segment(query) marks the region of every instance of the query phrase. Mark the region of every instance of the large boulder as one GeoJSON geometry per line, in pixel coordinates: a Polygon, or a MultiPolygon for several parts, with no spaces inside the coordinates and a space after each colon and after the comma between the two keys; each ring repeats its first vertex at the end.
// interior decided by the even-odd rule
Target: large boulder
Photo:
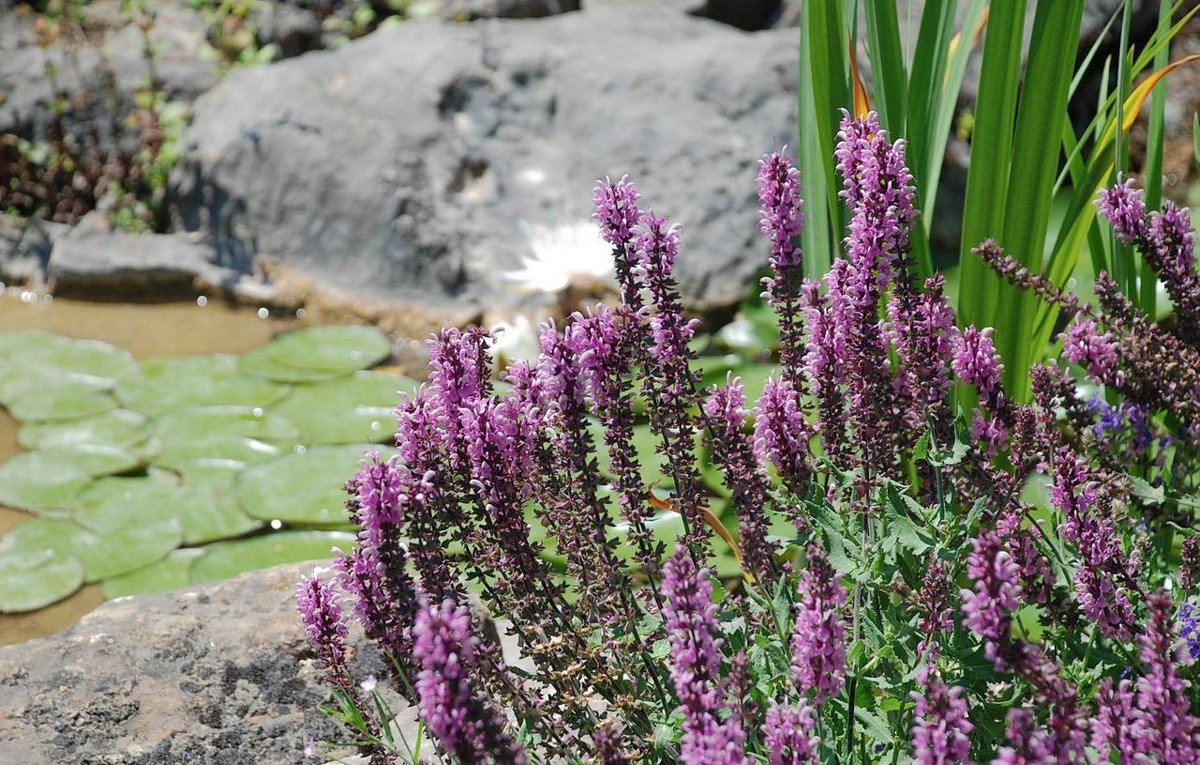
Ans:
{"type": "MultiPolygon", "coordinates": [[[[293,587],[314,566],[310,562],[250,573],[223,583],[163,594],[107,602],[75,626],[55,636],[0,648],[0,762],[33,765],[68,762],[95,765],[292,765],[304,761],[307,743],[335,738],[335,729],[317,707],[328,699],[295,612],[293,587]]],[[[383,666],[360,633],[351,642],[366,671],[383,673],[383,666]]]]}
{"type": "Polygon", "coordinates": [[[450,298],[492,306],[510,297],[501,274],[532,254],[531,231],[573,231],[590,218],[593,179],[629,173],[650,207],[683,225],[684,251],[677,266],[686,301],[699,310],[718,309],[739,302],[765,260],[766,245],[758,238],[754,175],[757,156],[790,141],[795,125],[796,40],[788,29],[749,34],[668,8],[640,4],[599,7],[545,19],[448,24],[431,18],[381,30],[338,50],[307,55],[267,67],[235,72],[198,100],[170,192],[179,226],[207,234],[225,258],[266,258],[350,292],[435,305],[450,298]]]}

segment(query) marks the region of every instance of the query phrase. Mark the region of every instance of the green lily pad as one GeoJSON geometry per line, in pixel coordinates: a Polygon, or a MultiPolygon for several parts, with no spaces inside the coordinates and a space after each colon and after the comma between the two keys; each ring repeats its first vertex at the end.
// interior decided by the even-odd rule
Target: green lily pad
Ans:
{"type": "Polygon", "coordinates": [[[409,378],[378,372],[358,372],[353,375],[330,381],[294,387],[290,394],[274,407],[274,411],[292,423],[300,432],[300,442],[307,444],[362,444],[387,442],[394,437],[396,426],[395,408],[399,401],[398,391],[414,392],[417,382],[409,378]]]}
{"type": "Polygon", "coordinates": [[[0,553],[9,552],[33,553],[48,549],[77,558],[83,564],[86,582],[93,582],[140,568],[163,557],[180,545],[182,534],[179,520],[171,518],[149,523],[134,522],[99,535],[71,522],[38,518],[18,526],[0,540],[0,553]]]}
{"type": "Polygon", "coordinates": [[[49,422],[28,423],[21,426],[17,439],[26,449],[52,449],[94,445],[122,448],[132,448],[144,443],[148,437],[146,429],[147,420],[144,415],[122,409],[111,409],[102,413],[78,419],[49,422]]]}
{"type": "Polygon", "coordinates": [[[198,488],[180,485],[173,475],[156,472],[146,477],[106,477],[95,480],[78,495],[70,511],[72,520],[91,531],[103,534],[133,523],[152,523],[177,517],[186,529],[188,517],[206,514],[211,498],[198,488]]]}
{"type": "Polygon", "coordinates": [[[41,331],[6,332],[0,338],[0,357],[12,363],[2,365],[3,371],[0,375],[0,384],[28,377],[52,379],[57,375],[74,373],[113,380],[135,373],[137,365],[131,353],[103,342],[76,339],[41,331]]]}
{"type": "Polygon", "coordinates": [[[191,407],[220,406],[265,407],[286,394],[286,387],[273,382],[239,374],[237,357],[228,355],[154,358],[142,363],[138,372],[120,379],[115,393],[125,407],[154,416],[191,407]]]}
{"type": "MultiPolygon", "coordinates": [[[[248,467],[236,482],[236,495],[243,510],[252,517],[302,525],[329,525],[346,521],[344,484],[358,469],[365,453],[361,446],[341,446],[337,447],[315,447],[265,463],[248,467]]],[[[386,455],[395,450],[379,450],[386,455]]]]}
{"type": "Polygon", "coordinates": [[[35,552],[11,553],[0,554],[0,582],[4,583],[0,590],[0,613],[20,613],[34,611],[54,603],[67,597],[79,589],[84,579],[84,567],[76,558],[50,550],[35,552]]]}
{"type": "Polygon", "coordinates": [[[253,537],[248,539],[219,542],[206,546],[204,555],[193,562],[190,572],[191,583],[196,584],[224,580],[245,572],[288,563],[334,558],[334,547],[349,553],[357,543],[356,535],[345,532],[313,531],[286,531],[253,537]]]}
{"type": "Polygon", "coordinates": [[[230,434],[216,432],[200,436],[195,439],[186,439],[169,442],[160,442],[160,450],[153,460],[153,464],[177,470],[181,466],[199,459],[214,459],[240,462],[246,464],[268,461],[277,457],[283,452],[277,446],[258,440],[230,434]]]}
{"type": "Polygon", "coordinates": [[[268,442],[296,443],[300,434],[290,421],[275,413],[259,407],[213,406],[186,409],[162,415],[151,422],[150,431],[165,444],[202,439],[213,434],[238,436],[268,442]]]}
{"type": "Polygon", "coordinates": [[[204,548],[182,548],[173,551],[164,558],[132,571],[104,580],[103,591],[106,598],[113,599],[128,596],[163,592],[187,587],[190,583],[190,570],[195,560],[205,554],[204,548]]]}
{"type": "Polygon", "coordinates": [[[126,450],[110,447],[89,446],[18,454],[0,466],[0,504],[28,510],[43,510],[67,507],[83,487],[95,476],[125,472],[141,464],[140,457],[126,450]]]}
{"type": "Polygon", "coordinates": [[[391,354],[391,343],[378,329],[362,326],[326,326],[302,329],[281,335],[268,344],[273,354],[279,361],[298,367],[350,371],[368,368],[386,359],[391,354]]]}
{"type": "Polygon", "coordinates": [[[235,490],[236,477],[245,469],[245,464],[227,460],[199,460],[181,464],[179,468],[186,486],[203,492],[210,501],[203,504],[203,511],[192,514],[184,518],[184,544],[198,544],[241,536],[264,526],[263,520],[249,517],[242,509],[237,500],[235,490]]]}
{"type": "Polygon", "coordinates": [[[73,375],[57,381],[44,381],[39,385],[5,396],[4,403],[14,418],[20,421],[68,420],[99,414],[117,408],[117,402],[107,390],[94,384],[95,379],[73,375]]]}

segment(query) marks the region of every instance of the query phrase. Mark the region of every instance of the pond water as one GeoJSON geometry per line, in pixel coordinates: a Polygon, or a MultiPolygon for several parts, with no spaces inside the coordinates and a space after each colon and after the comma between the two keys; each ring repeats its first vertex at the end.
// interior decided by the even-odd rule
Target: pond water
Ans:
{"type": "MultiPolygon", "coordinates": [[[[301,320],[268,315],[265,320],[254,307],[233,307],[217,301],[140,304],[101,303],[54,299],[28,292],[5,290],[0,295],[0,332],[35,329],[49,331],[77,339],[100,340],[127,350],[138,358],[219,353],[242,353],[265,343],[280,332],[302,324],[301,320]]],[[[44,609],[24,614],[0,614],[0,645],[7,645],[59,632],[105,601],[100,583],[85,586],[70,597],[44,609]]],[[[17,439],[18,422],[0,408],[0,463],[22,451],[17,439]]],[[[32,514],[0,506],[0,535],[33,518],[32,514]]]]}

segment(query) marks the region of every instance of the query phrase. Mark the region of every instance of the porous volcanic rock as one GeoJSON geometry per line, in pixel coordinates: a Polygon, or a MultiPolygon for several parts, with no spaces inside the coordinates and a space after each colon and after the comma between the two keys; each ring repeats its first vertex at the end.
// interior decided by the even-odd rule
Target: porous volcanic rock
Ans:
{"type": "Polygon", "coordinates": [[[207,234],[224,254],[275,261],[349,292],[435,305],[448,300],[493,305],[513,297],[500,274],[532,254],[530,231],[571,227],[590,220],[593,179],[629,173],[644,195],[644,204],[683,226],[684,247],[677,266],[685,301],[698,310],[719,309],[739,302],[766,261],[766,246],[759,236],[754,178],[758,155],[788,142],[795,131],[797,55],[794,31],[776,30],[750,34],[667,7],[637,4],[604,6],[542,19],[451,24],[435,19],[406,22],[331,51],[313,53],[269,66],[235,72],[194,103],[194,121],[184,137],[185,155],[173,175],[170,192],[178,226],[207,234]]]}
{"type": "MultiPolygon", "coordinates": [[[[33,765],[66,762],[93,765],[295,765],[307,759],[303,752],[308,741],[332,739],[335,731],[317,706],[330,698],[322,686],[295,611],[292,589],[302,576],[312,573],[313,562],[253,572],[216,585],[108,602],[57,636],[0,648],[0,762],[33,765]]],[[[363,672],[383,673],[382,663],[360,635],[352,633],[351,645],[363,672]]]]}

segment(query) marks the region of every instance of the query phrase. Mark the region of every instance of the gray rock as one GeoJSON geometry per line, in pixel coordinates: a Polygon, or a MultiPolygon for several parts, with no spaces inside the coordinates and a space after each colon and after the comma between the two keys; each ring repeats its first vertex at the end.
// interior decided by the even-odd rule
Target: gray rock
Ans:
{"type": "MultiPolygon", "coordinates": [[[[314,568],[311,562],[255,572],[212,586],[108,602],[61,634],[0,649],[0,762],[27,765],[70,762],[94,765],[293,765],[303,761],[306,742],[333,739],[335,730],[317,707],[330,698],[321,684],[294,608],[293,586],[314,568]]],[[[352,632],[351,646],[361,661],[362,679],[369,672],[383,673],[382,663],[360,635],[352,632]]]]}
{"type": "Polygon", "coordinates": [[[179,227],[208,234],[223,254],[280,262],[343,290],[433,305],[452,299],[492,305],[511,299],[499,275],[531,254],[529,227],[568,227],[590,220],[593,179],[629,173],[644,195],[644,204],[683,224],[684,249],[677,266],[686,301],[699,310],[716,310],[740,301],[766,260],[766,245],[759,239],[754,178],[758,155],[789,141],[795,130],[796,45],[793,31],[782,30],[748,34],[667,8],[613,5],[534,21],[491,21],[459,26],[425,19],[382,30],[337,51],[314,53],[264,68],[235,72],[194,104],[194,121],[184,138],[185,154],[172,179],[170,193],[179,227]]]}
{"type": "Polygon", "coordinates": [[[261,45],[272,44],[278,45],[281,58],[289,58],[315,49],[321,46],[322,38],[322,24],[313,11],[284,2],[260,2],[254,4],[247,19],[256,27],[258,41],[261,45]]]}
{"type": "Polygon", "coordinates": [[[442,0],[442,15],[446,18],[469,21],[488,18],[508,18],[525,19],[549,16],[580,9],[580,0],[442,0]]]}
{"type": "MultiPolygon", "coordinates": [[[[127,14],[122,14],[115,0],[103,0],[88,7],[89,33],[96,37],[79,44],[60,42],[43,49],[37,45],[28,20],[0,10],[0,56],[0,132],[13,132],[43,138],[52,117],[52,101],[56,88],[73,94],[87,89],[97,99],[113,89],[126,95],[143,86],[151,72],[143,56],[142,34],[127,14]]],[[[182,0],[158,0],[153,5],[156,19],[148,34],[157,53],[154,72],[167,98],[189,101],[214,85],[219,77],[219,62],[202,54],[207,30],[202,17],[182,0]]]]}
{"type": "Polygon", "coordinates": [[[40,220],[0,216],[0,280],[6,283],[38,286],[45,281],[47,266],[54,243],[66,234],[69,228],[64,224],[40,220]]]}
{"type": "Polygon", "coordinates": [[[192,296],[201,293],[233,293],[240,280],[248,276],[247,264],[221,263],[217,251],[184,234],[136,234],[109,229],[101,213],[92,212],[66,236],[58,237],[50,251],[45,273],[56,295],[108,299],[123,298],[166,298],[192,296]]]}

